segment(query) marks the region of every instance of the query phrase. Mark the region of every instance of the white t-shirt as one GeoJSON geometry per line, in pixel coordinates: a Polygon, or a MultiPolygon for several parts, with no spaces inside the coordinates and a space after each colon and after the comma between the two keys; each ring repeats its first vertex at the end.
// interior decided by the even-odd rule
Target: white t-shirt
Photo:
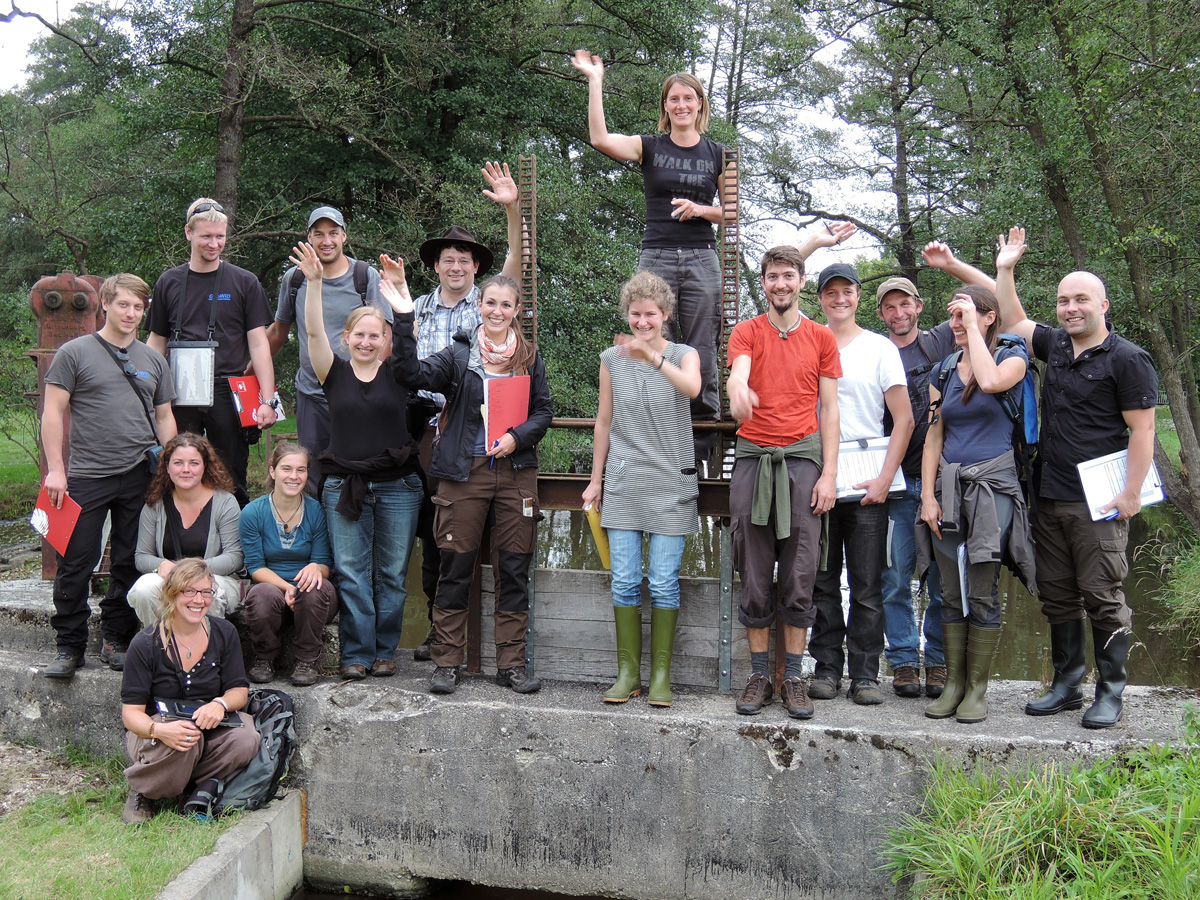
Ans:
{"type": "Polygon", "coordinates": [[[843,375],[838,381],[838,406],[840,425],[840,438],[841,442],[884,437],[883,423],[885,406],[884,393],[893,386],[907,386],[906,375],[899,351],[889,339],[881,335],[865,330],[839,351],[843,375]]]}

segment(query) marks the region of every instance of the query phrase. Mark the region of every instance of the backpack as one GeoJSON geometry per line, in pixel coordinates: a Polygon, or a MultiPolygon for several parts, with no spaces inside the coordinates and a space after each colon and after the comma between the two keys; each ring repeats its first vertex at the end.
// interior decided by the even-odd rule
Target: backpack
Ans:
{"type": "Polygon", "coordinates": [[[282,691],[265,688],[250,689],[248,702],[244,711],[252,717],[260,738],[259,752],[246,768],[225,783],[219,785],[216,799],[212,803],[212,814],[236,809],[253,810],[263,807],[276,796],[279,784],[288,772],[290,759],[296,740],[293,724],[294,710],[292,698],[282,691]]]}
{"type": "MultiPolygon", "coordinates": [[[[1031,360],[1023,379],[996,397],[1013,425],[1012,442],[1018,469],[1018,475],[1028,500],[1032,495],[1033,460],[1039,437],[1037,410],[1037,385],[1034,367],[1031,360]]],[[[961,359],[963,351],[958,349],[936,366],[931,374],[930,384],[939,390],[940,398],[929,405],[936,421],[949,379],[961,359]]],[[[1013,334],[1000,334],[992,357],[999,363],[1002,351],[1015,347],[1026,353],[1025,340],[1013,334]]]]}
{"type": "MultiPolygon", "coordinates": [[[[369,304],[368,298],[369,280],[368,272],[369,266],[365,261],[355,259],[353,269],[353,283],[355,290],[360,296],[361,303],[364,307],[369,304]]],[[[292,272],[289,282],[289,302],[294,310],[299,289],[305,280],[304,272],[297,266],[292,272]]]]}

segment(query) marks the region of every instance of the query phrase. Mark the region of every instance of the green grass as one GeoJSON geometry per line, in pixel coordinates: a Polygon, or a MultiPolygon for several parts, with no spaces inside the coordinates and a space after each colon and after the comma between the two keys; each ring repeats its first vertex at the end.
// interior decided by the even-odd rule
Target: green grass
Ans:
{"type": "Polygon", "coordinates": [[[89,776],[83,787],[66,796],[45,795],[0,820],[0,896],[30,900],[140,900],[155,897],[181,870],[212,850],[217,838],[237,821],[237,816],[227,816],[213,823],[202,823],[162,810],[147,824],[135,827],[123,825],[120,818],[128,789],[121,772],[123,763],[119,759],[101,760],[76,753],[73,760],[86,769],[89,776]]]}
{"type": "Polygon", "coordinates": [[[940,757],[932,764],[921,813],[906,818],[891,834],[884,855],[896,881],[915,877],[912,897],[983,900],[1060,900],[1067,897],[1082,900],[1182,900],[1200,895],[1200,733],[1194,709],[1188,708],[1181,746],[1158,745],[1127,751],[1087,767],[1055,768],[1013,773],[984,767],[968,774],[940,757]]]}
{"type": "Polygon", "coordinates": [[[1180,467],[1180,442],[1169,407],[1161,406],[1156,409],[1156,434],[1166,454],[1172,461],[1178,474],[1180,467]]]}

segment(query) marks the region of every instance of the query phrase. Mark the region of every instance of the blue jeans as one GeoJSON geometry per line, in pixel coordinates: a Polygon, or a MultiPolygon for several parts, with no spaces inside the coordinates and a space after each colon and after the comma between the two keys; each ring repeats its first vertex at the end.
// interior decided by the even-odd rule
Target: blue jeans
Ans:
{"type": "MultiPolygon", "coordinates": [[[[915,542],[915,520],[920,507],[921,479],[906,476],[906,495],[888,500],[888,515],[891,529],[890,564],[882,574],[885,637],[887,641],[886,658],[893,671],[902,666],[920,667],[920,631],[915,616],[915,607],[911,584],[916,565],[915,542]]],[[[925,667],[945,665],[941,619],[942,587],[938,565],[931,564],[926,576],[929,603],[924,617],[925,667]]]]}
{"type": "MultiPolygon", "coordinates": [[[[612,578],[613,606],[641,606],[641,595],[643,532],[634,530],[608,529],[612,578]]],[[[679,574],[685,538],[681,535],[664,535],[649,533],[649,588],[653,607],[667,609],[678,609],[680,604],[679,574]]]]}
{"type": "Polygon", "coordinates": [[[341,648],[341,665],[361,664],[369,667],[375,659],[392,660],[398,647],[402,631],[407,571],[416,533],[417,521],[423,494],[419,476],[413,474],[397,480],[369,482],[360,517],[356,521],[345,518],[335,510],[342,492],[343,478],[331,475],[325,479],[322,495],[337,576],[340,605],[339,629],[341,648]]]}

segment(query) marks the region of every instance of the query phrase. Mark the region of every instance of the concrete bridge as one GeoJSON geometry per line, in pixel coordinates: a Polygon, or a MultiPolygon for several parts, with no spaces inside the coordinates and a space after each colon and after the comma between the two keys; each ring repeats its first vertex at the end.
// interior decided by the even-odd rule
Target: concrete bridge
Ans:
{"type": "MultiPolygon", "coordinates": [[[[349,885],[395,896],[421,896],[435,880],[450,879],[517,888],[654,900],[774,900],[902,897],[905,893],[881,868],[880,848],[890,828],[918,808],[926,761],[938,753],[960,766],[994,765],[1012,769],[1090,760],[1127,746],[1174,738],[1184,703],[1200,699],[1198,692],[1132,686],[1126,693],[1126,721],[1106,733],[1083,730],[1077,713],[1044,719],[1023,716],[1023,706],[1041,687],[1033,682],[995,682],[989,691],[991,718],[977,727],[924,719],[924,701],[889,697],[883,707],[861,708],[843,699],[818,704],[814,720],[790,720],[776,702],[757,717],[736,716],[731,695],[706,686],[678,686],[674,707],[654,710],[638,698],[620,707],[604,707],[595,684],[551,679],[537,696],[517,697],[482,675],[468,675],[452,697],[427,694],[428,665],[401,659],[398,677],[343,685],[329,679],[310,689],[286,687],[296,699],[300,747],[289,783],[307,794],[305,876],[316,887],[349,885]]],[[[122,747],[118,674],[99,667],[97,633],[86,666],[70,683],[55,682],[39,674],[53,652],[48,583],[0,583],[0,735],[50,748],[78,744],[106,754],[122,747]]]]}

